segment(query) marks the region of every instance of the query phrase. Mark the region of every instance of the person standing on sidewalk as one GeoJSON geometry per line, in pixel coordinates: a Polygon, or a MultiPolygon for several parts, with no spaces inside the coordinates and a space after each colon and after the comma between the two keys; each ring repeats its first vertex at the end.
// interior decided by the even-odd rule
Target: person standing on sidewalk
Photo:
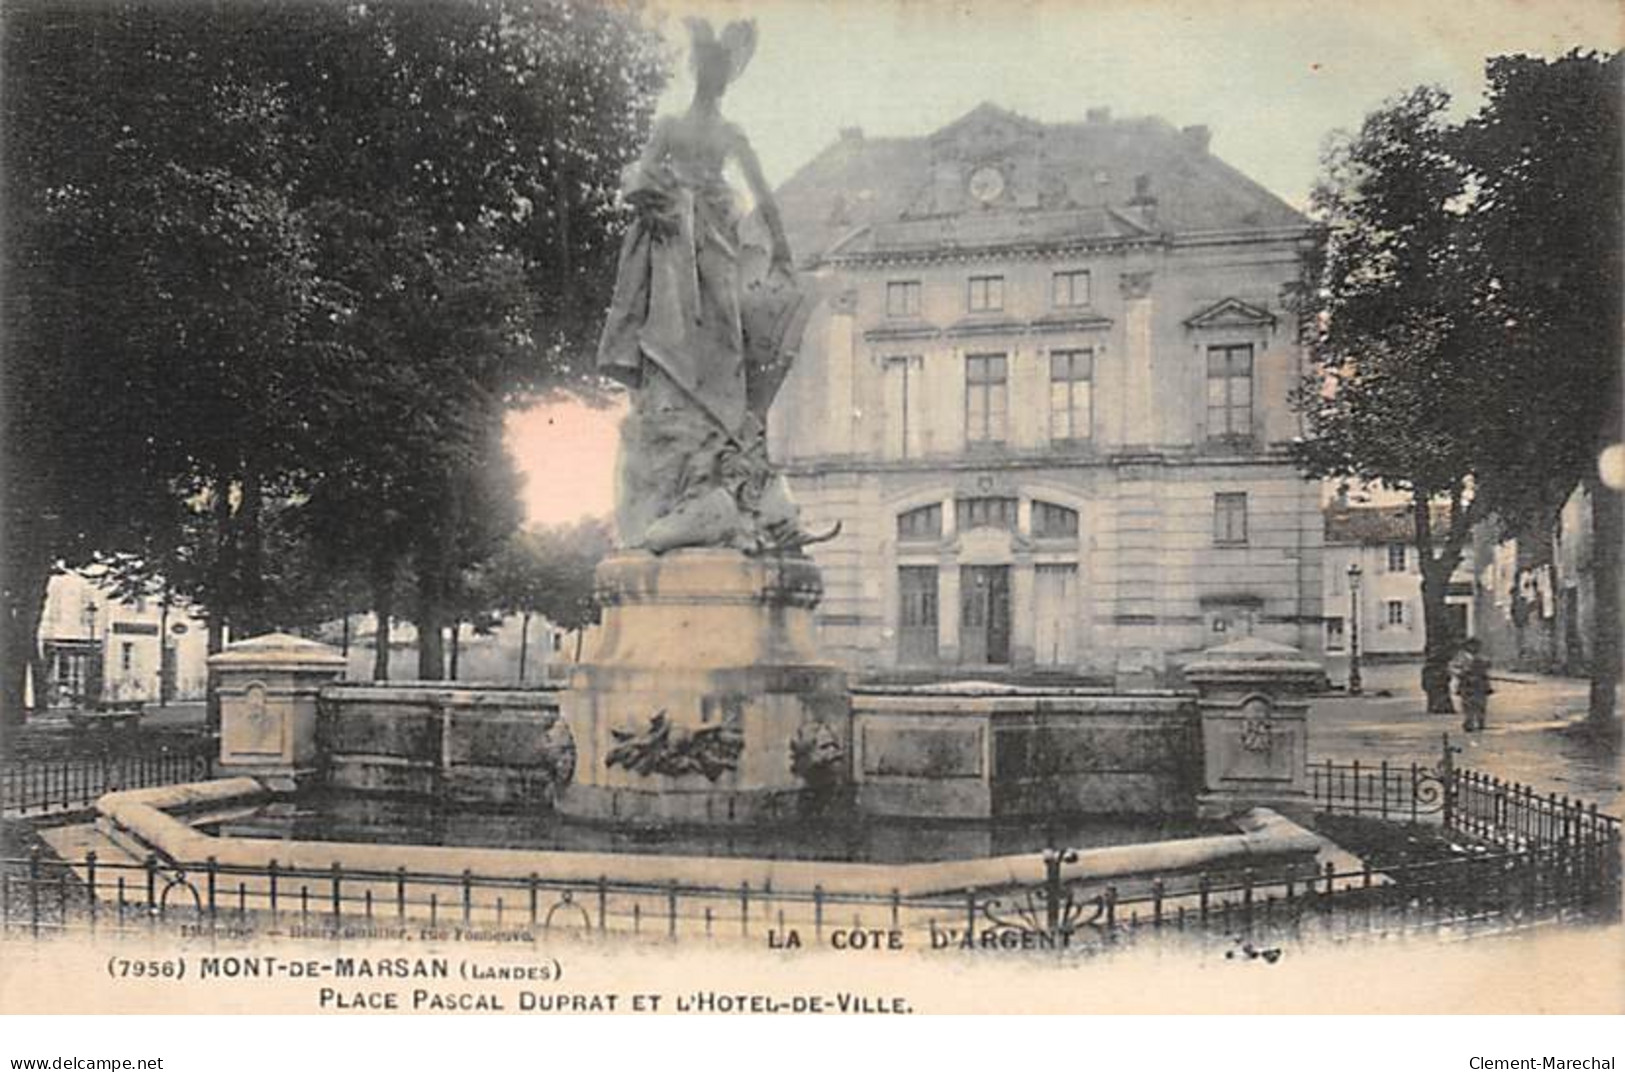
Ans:
{"type": "Polygon", "coordinates": [[[1481,643],[1475,638],[1470,638],[1463,642],[1451,668],[1455,678],[1457,695],[1462,707],[1464,730],[1468,732],[1482,731],[1485,727],[1488,697],[1492,691],[1489,680],[1490,661],[1481,654],[1481,643]]]}

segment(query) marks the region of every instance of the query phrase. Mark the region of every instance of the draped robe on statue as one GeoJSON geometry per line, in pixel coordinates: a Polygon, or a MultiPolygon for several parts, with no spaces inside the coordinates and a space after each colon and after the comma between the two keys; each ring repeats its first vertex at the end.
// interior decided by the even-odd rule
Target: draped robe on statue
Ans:
{"type": "Polygon", "coordinates": [[[803,328],[809,304],[789,279],[768,279],[760,251],[741,252],[735,194],[721,175],[721,161],[687,162],[668,158],[642,161],[627,169],[624,194],[640,210],[622,247],[613,302],[600,343],[597,368],[634,388],[633,408],[622,426],[617,479],[617,525],[621,546],[661,551],[684,546],[727,546],[760,552],[794,534],[797,513],[782,483],[767,464],[764,436],[765,414],[793,356],[788,350],[803,328]]]}

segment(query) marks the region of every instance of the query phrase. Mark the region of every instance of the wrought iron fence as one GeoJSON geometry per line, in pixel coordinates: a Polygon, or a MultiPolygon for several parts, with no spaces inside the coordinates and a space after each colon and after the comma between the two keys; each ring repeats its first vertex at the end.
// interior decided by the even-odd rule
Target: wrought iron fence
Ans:
{"type": "Polygon", "coordinates": [[[1455,766],[1454,757],[1459,751],[1443,734],[1440,759],[1433,765],[1319,761],[1310,767],[1311,795],[1318,811],[1383,819],[1404,819],[1413,823],[1436,819],[1444,829],[1478,841],[1509,848],[1536,848],[1564,843],[1575,847],[1600,842],[1620,842],[1620,819],[1600,812],[1597,806],[1554,793],[1542,794],[1528,785],[1455,766]]]}
{"type": "MultiPolygon", "coordinates": [[[[1453,928],[1508,928],[1551,919],[1614,918],[1620,913],[1620,823],[1590,805],[1455,767],[1448,749],[1435,768],[1379,764],[1317,764],[1311,787],[1320,810],[1409,823],[1438,822],[1461,841],[1449,858],[1338,870],[1333,865],[1170,874],[1115,884],[1069,875],[1070,850],[1047,851],[1044,882],[935,897],[699,885],[567,880],[534,873],[523,877],[327,868],[182,863],[162,856],[58,859],[40,850],[0,861],[0,926],[9,931],[144,930],[174,924],[276,935],[297,928],[325,937],[388,937],[412,928],[620,934],[665,940],[726,939],[766,942],[793,931],[822,944],[836,932],[890,931],[938,948],[1094,949],[1158,933],[1182,933],[1244,943],[1248,951],[1276,938],[1453,928]]],[[[208,755],[195,751],[128,757],[129,766],[55,766],[50,777],[7,783],[5,798],[52,810],[89,802],[106,789],[200,777],[208,755]]]]}
{"type": "Polygon", "coordinates": [[[1090,949],[1164,932],[1266,941],[1277,938],[1489,926],[1503,929],[1556,918],[1617,918],[1619,910],[1619,843],[1605,839],[1484,847],[1469,856],[1384,869],[1311,867],[1301,871],[1160,876],[1137,888],[1062,879],[1066,852],[1051,852],[1047,880],[1035,886],[971,891],[952,897],[781,891],[765,888],[563,880],[354,869],[228,866],[211,860],[190,870],[160,858],[105,860],[93,853],[69,863],[35,851],[28,858],[0,860],[0,921],[8,931],[146,931],[166,925],[200,927],[208,931],[342,938],[416,937],[419,928],[497,938],[502,930],[659,938],[768,940],[794,931],[821,945],[836,932],[889,932],[935,948],[1090,949]]]}
{"type": "Polygon", "coordinates": [[[57,757],[29,757],[0,763],[0,814],[23,817],[88,809],[100,795],[117,790],[189,782],[209,777],[216,747],[212,739],[198,739],[141,747],[133,751],[57,757]]]}

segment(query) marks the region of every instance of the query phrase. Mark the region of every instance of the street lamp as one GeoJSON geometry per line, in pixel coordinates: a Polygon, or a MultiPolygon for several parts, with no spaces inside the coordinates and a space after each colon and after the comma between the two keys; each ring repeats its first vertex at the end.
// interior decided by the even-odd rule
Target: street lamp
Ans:
{"type": "Polygon", "coordinates": [[[1347,569],[1350,594],[1350,658],[1347,688],[1348,696],[1360,696],[1363,692],[1360,663],[1360,605],[1359,594],[1362,571],[1358,562],[1352,562],[1347,569]]]}

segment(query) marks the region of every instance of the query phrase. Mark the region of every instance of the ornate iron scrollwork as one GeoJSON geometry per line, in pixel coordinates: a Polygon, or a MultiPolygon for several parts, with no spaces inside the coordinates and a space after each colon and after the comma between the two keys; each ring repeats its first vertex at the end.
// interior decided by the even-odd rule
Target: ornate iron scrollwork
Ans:
{"type": "Polygon", "coordinates": [[[1063,881],[1061,871],[1064,864],[1076,862],[1078,856],[1075,850],[1050,848],[1042,853],[1047,877],[1042,884],[1015,891],[1008,896],[988,899],[980,904],[981,915],[992,925],[992,931],[1047,938],[1060,948],[1069,945],[1074,934],[1083,927],[1101,927],[1106,913],[1106,896],[1080,897],[1075,887],[1063,881]]]}

